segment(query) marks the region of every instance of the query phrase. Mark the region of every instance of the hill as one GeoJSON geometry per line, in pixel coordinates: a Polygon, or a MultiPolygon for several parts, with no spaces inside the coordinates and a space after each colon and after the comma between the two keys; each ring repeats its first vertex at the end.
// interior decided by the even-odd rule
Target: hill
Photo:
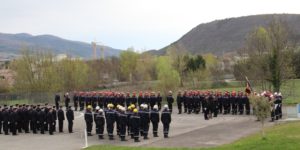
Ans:
{"type": "MultiPolygon", "coordinates": [[[[14,34],[10,34],[0,33],[0,54],[3,55],[12,56],[19,55],[22,49],[26,48],[31,49],[36,49],[47,50],[51,51],[55,54],[60,54],[64,53],[75,57],[81,57],[87,59],[91,58],[93,53],[92,49],[92,45],[89,43],[74,41],[63,39],[62,38],[51,35],[39,35],[35,36],[25,33],[14,34]]],[[[107,46],[103,46],[105,56],[118,56],[120,52],[120,50],[112,48],[107,46]]],[[[97,53],[99,58],[100,56],[100,44],[97,49],[98,49],[97,53]]]]}
{"type": "Polygon", "coordinates": [[[185,50],[193,54],[212,53],[218,55],[229,52],[234,52],[239,49],[243,47],[247,34],[252,31],[255,27],[262,26],[267,26],[271,22],[273,18],[278,18],[283,21],[287,24],[294,34],[294,38],[300,39],[300,15],[296,14],[270,14],[268,15],[259,15],[231,18],[220,20],[213,21],[208,23],[201,24],[197,26],[183,36],[178,40],[171,44],[157,51],[155,50],[148,51],[148,53],[159,55],[165,54],[167,49],[172,46],[178,49],[185,50]]]}

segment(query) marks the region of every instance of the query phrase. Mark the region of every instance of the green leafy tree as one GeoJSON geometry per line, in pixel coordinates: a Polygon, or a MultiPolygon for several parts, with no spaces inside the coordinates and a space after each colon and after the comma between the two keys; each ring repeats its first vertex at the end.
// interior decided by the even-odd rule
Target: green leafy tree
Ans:
{"type": "Polygon", "coordinates": [[[255,115],[260,122],[261,124],[261,130],[262,138],[265,138],[265,133],[264,129],[265,121],[270,115],[270,113],[271,109],[270,111],[271,106],[267,98],[260,96],[250,96],[250,101],[255,110],[255,115]]]}
{"type": "Polygon", "coordinates": [[[137,65],[138,61],[139,55],[138,53],[134,52],[132,48],[127,49],[129,50],[123,51],[121,52],[120,57],[120,68],[122,73],[128,81],[132,82],[133,80],[132,81],[133,74],[136,70],[137,65]]]}
{"type": "Polygon", "coordinates": [[[158,82],[157,87],[163,91],[165,95],[166,95],[169,90],[173,91],[176,90],[179,85],[180,81],[180,77],[178,72],[172,67],[170,58],[166,56],[162,56],[158,58],[158,61],[156,66],[158,78],[158,82]]]}
{"type": "Polygon", "coordinates": [[[294,48],[294,44],[289,40],[289,31],[287,26],[282,21],[274,19],[267,28],[261,27],[255,28],[255,30],[249,34],[247,38],[245,51],[243,59],[238,62],[238,65],[235,66],[235,75],[241,74],[246,75],[252,80],[259,82],[262,86],[263,91],[267,89],[270,90],[273,86],[273,91],[279,91],[283,83],[288,80],[295,77],[293,62],[294,48]]]}

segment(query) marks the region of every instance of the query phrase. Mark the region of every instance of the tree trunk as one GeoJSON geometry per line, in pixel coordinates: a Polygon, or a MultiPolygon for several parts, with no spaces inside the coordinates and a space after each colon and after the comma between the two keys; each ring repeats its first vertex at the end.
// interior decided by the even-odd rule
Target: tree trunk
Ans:
{"type": "Polygon", "coordinates": [[[264,122],[262,118],[261,120],[261,126],[262,124],[261,129],[262,137],[264,140],[265,136],[264,125],[264,122]]]}

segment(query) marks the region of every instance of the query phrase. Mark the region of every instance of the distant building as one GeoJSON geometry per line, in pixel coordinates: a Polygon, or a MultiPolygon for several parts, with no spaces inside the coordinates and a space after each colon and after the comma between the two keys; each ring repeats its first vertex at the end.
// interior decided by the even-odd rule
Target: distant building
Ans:
{"type": "Polygon", "coordinates": [[[60,61],[64,59],[68,58],[67,54],[59,54],[54,57],[54,58],[56,61],[60,61]]]}
{"type": "Polygon", "coordinates": [[[13,71],[10,69],[9,68],[9,61],[7,60],[0,60],[0,80],[5,81],[11,86],[13,85],[14,81],[13,75],[13,71]]]}

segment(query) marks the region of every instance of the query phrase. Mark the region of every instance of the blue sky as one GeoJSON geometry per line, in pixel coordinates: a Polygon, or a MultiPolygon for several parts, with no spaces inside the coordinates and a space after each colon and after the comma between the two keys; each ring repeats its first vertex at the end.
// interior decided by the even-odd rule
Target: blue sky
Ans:
{"type": "Polygon", "coordinates": [[[50,34],[71,40],[90,42],[94,40],[101,42],[106,45],[120,49],[126,49],[131,46],[140,51],[150,49],[159,49],[177,40],[183,35],[199,24],[208,22],[219,19],[259,14],[282,13],[287,13],[300,14],[299,3],[297,0],[204,0],[0,0],[0,32],[7,33],[29,33],[35,35],[46,34],[50,34]]]}

